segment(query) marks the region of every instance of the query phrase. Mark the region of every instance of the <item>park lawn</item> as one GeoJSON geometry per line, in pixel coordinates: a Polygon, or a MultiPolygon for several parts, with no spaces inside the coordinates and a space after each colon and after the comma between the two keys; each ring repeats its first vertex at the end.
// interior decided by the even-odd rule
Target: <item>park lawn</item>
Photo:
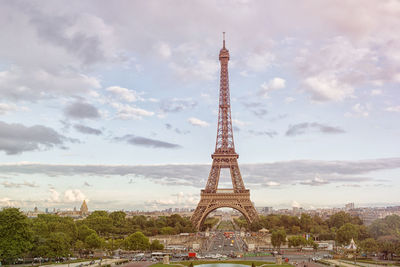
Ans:
{"type": "Polygon", "coordinates": [[[180,265],[168,264],[159,263],[155,263],[155,264],[149,266],[152,267],[170,267],[172,266],[181,267],[180,265]]]}
{"type": "Polygon", "coordinates": [[[256,265],[254,266],[259,266],[264,264],[268,264],[269,267],[279,267],[277,266],[283,267],[292,266],[288,264],[277,265],[273,262],[263,261],[256,261],[227,260],[197,260],[195,261],[188,261],[176,262],[174,263],[181,264],[187,266],[189,266],[190,263],[193,263],[193,265],[208,264],[215,264],[213,263],[222,264],[226,263],[233,264],[239,264],[251,266],[253,262],[256,265]]]}

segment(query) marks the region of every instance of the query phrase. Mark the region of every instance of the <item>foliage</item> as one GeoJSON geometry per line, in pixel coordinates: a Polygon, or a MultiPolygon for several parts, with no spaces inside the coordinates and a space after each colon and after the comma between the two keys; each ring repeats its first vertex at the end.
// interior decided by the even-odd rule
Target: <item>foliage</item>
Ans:
{"type": "Polygon", "coordinates": [[[358,229],[356,225],[349,223],[345,223],[347,224],[342,225],[337,232],[336,236],[336,240],[339,244],[344,245],[348,245],[353,237],[353,239],[358,239],[358,229]]]}
{"type": "Polygon", "coordinates": [[[165,235],[172,235],[176,234],[175,228],[168,226],[164,227],[160,229],[160,234],[165,235]]]}
{"type": "Polygon", "coordinates": [[[281,248],[279,247],[286,242],[286,234],[285,230],[281,229],[280,230],[276,230],[272,232],[271,238],[271,242],[273,246],[273,247],[277,248],[281,248]]]}
{"type": "Polygon", "coordinates": [[[46,240],[45,244],[44,244],[42,249],[47,247],[46,252],[44,255],[47,257],[63,257],[68,256],[69,253],[70,255],[70,249],[69,238],[66,233],[60,232],[56,232],[54,233],[50,233],[49,237],[46,240]]]}
{"type": "MultiPolygon", "coordinates": [[[[197,260],[193,262],[191,261],[184,261],[176,262],[176,264],[180,265],[189,266],[191,262],[195,267],[196,265],[211,264],[215,263],[222,264],[228,263],[235,264],[246,265],[250,266],[254,263],[255,266],[268,265],[268,267],[291,267],[291,265],[287,264],[277,265],[273,262],[263,261],[253,261],[233,260],[197,260]]],[[[154,264],[156,265],[151,265],[151,267],[158,266],[162,267],[162,265],[160,264],[154,264]]],[[[166,266],[168,265],[163,265],[166,266]]]]}
{"type": "Polygon", "coordinates": [[[169,216],[161,216],[157,218],[149,218],[142,215],[138,216],[134,216],[130,218],[126,218],[125,212],[121,211],[116,211],[109,214],[103,211],[96,211],[82,221],[82,224],[86,225],[90,228],[95,230],[99,235],[108,236],[112,234],[116,234],[119,236],[125,236],[139,231],[148,236],[153,236],[159,234],[176,234],[186,232],[194,232],[194,229],[189,218],[184,218],[176,214],[169,216]]]}
{"type": "Polygon", "coordinates": [[[90,229],[87,225],[83,224],[78,227],[78,239],[82,241],[86,241],[84,240],[90,235],[94,233],[96,233],[96,231],[92,229],[90,229]]]}
{"type": "Polygon", "coordinates": [[[159,242],[159,240],[153,240],[150,245],[150,249],[151,251],[158,250],[162,250],[164,249],[164,245],[159,242]]]}
{"type": "Polygon", "coordinates": [[[112,232],[112,230],[113,222],[106,211],[95,211],[86,218],[84,223],[90,228],[94,230],[99,234],[103,234],[107,233],[112,232]]]}
{"type": "Polygon", "coordinates": [[[209,218],[206,218],[203,224],[202,229],[202,230],[211,229],[219,222],[219,219],[217,218],[207,217],[209,218]]]}
{"type": "Polygon", "coordinates": [[[367,238],[359,243],[359,246],[362,251],[368,253],[373,253],[378,251],[378,245],[377,241],[373,238],[367,238]]]}
{"type": "Polygon", "coordinates": [[[293,236],[288,238],[288,246],[291,247],[299,247],[301,248],[307,245],[307,240],[302,236],[293,236]]]}
{"type": "Polygon", "coordinates": [[[37,256],[56,257],[67,256],[70,252],[70,250],[74,245],[78,238],[78,228],[72,218],[64,217],[60,217],[55,215],[45,214],[39,214],[38,217],[31,220],[31,226],[33,231],[34,247],[33,245],[32,255],[37,256]]]}
{"type": "Polygon", "coordinates": [[[149,240],[144,234],[140,232],[136,232],[136,233],[129,235],[124,241],[124,243],[125,249],[130,250],[145,250],[149,249],[150,245],[149,240]]]}
{"type": "Polygon", "coordinates": [[[250,231],[256,232],[263,228],[261,222],[258,220],[256,220],[252,222],[249,227],[250,231]]]}
{"type": "Polygon", "coordinates": [[[389,216],[388,216],[383,219],[375,220],[368,228],[370,235],[376,239],[380,237],[381,236],[395,236],[400,237],[400,216],[396,215],[391,215],[389,216]]]}
{"type": "Polygon", "coordinates": [[[29,226],[29,222],[27,217],[20,212],[19,209],[13,208],[4,208],[0,213],[0,259],[4,259],[6,262],[10,262],[15,259],[19,257],[29,250],[32,246],[32,232],[29,226]]]}
{"type": "Polygon", "coordinates": [[[362,225],[362,222],[360,218],[356,216],[352,216],[349,214],[343,211],[340,211],[340,212],[333,214],[327,221],[328,224],[330,228],[334,227],[337,229],[348,223],[354,224],[357,225],[362,225]]]}
{"type": "Polygon", "coordinates": [[[85,242],[86,243],[88,248],[94,249],[99,248],[102,246],[102,239],[95,233],[93,233],[86,237],[85,242]]]}
{"type": "MultiPolygon", "coordinates": [[[[102,248],[107,249],[126,248],[134,250],[159,250],[162,244],[155,240],[150,244],[147,236],[159,234],[177,234],[185,232],[193,232],[194,230],[189,218],[173,215],[154,218],[141,215],[128,218],[124,212],[120,211],[109,213],[105,211],[96,211],[84,219],[75,221],[71,218],[47,214],[41,214],[36,218],[29,219],[17,209],[9,208],[0,211],[0,259],[10,262],[19,257],[56,257],[65,256],[74,252],[88,253],[87,249],[102,248]]],[[[292,247],[315,246],[314,238],[319,240],[336,239],[338,244],[348,244],[352,237],[363,252],[371,253],[380,252],[388,259],[392,258],[394,254],[400,254],[400,216],[394,215],[375,221],[368,227],[364,226],[359,218],[343,212],[340,212],[331,216],[327,221],[319,217],[303,214],[299,217],[284,215],[273,215],[261,216],[258,222],[249,225],[243,217],[234,219],[235,225],[256,231],[261,227],[271,230],[272,236],[272,244],[278,248],[286,241],[286,233],[296,236],[288,237],[288,245],[292,247]],[[309,242],[304,242],[303,234],[310,234],[309,242]]],[[[219,220],[215,218],[206,218],[206,225],[213,227],[219,220]]]]}

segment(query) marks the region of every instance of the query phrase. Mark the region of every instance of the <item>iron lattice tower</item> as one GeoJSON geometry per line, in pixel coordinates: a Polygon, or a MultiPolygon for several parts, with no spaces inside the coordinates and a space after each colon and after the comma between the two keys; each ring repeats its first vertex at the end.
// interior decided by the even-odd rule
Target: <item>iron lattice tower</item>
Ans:
{"type": "Polygon", "coordinates": [[[217,134],[215,151],[211,156],[213,160],[205,190],[201,190],[201,198],[199,203],[191,218],[191,220],[196,229],[199,230],[208,214],[214,210],[223,207],[229,207],[241,212],[248,222],[250,223],[258,219],[258,214],[250,199],[250,191],[245,188],[241,175],[237,160],[239,156],[235,151],[231,114],[229,85],[228,62],[230,58],[229,51],[225,46],[225,35],[223,41],[223,47],[220,51],[219,58],[221,66],[220,80],[219,108],[217,134]],[[218,189],[221,168],[229,168],[233,187],[232,189],[218,189]]]}

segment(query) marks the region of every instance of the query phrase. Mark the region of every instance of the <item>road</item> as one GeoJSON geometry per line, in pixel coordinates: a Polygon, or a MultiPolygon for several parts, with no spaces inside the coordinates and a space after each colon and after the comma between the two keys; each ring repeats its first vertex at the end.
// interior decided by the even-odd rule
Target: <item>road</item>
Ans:
{"type": "Polygon", "coordinates": [[[224,231],[220,230],[214,232],[215,234],[212,238],[212,240],[209,247],[207,251],[209,253],[217,253],[226,255],[234,252],[241,251],[238,245],[236,244],[238,244],[237,237],[238,239],[238,234],[234,233],[231,237],[227,237],[224,235],[224,231]]]}
{"type": "Polygon", "coordinates": [[[146,261],[140,261],[136,262],[130,262],[126,264],[123,265],[123,267],[146,267],[151,265],[155,263],[154,262],[146,261]]]}
{"type": "MultiPolygon", "coordinates": [[[[94,264],[89,265],[89,263],[92,261],[90,260],[87,261],[74,263],[55,264],[45,265],[40,265],[40,267],[42,266],[49,267],[76,267],[78,266],[87,264],[87,266],[98,267],[100,263],[100,260],[96,260],[95,259],[94,264]]],[[[117,259],[104,259],[101,261],[101,265],[111,264],[117,261],[120,261],[117,259]]]]}

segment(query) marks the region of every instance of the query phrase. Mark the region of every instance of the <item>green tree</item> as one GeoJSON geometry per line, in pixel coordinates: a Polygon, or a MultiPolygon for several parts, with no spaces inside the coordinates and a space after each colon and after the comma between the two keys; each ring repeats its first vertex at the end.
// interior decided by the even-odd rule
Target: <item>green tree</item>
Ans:
{"type": "Polygon", "coordinates": [[[370,235],[376,239],[377,239],[382,236],[400,236],[400,216],[396,215],[391,215],[389,216],[388,216],[383,219],[376,220],[368,227],[368,231],[370,235]]]}
{"type": "Polygon", "coordinates": [[[150,245],[149,240],[142,232],[137,232],[135,233],[130,235],[126,238],[125,239],[124,244],[126,249],[129,250],[145,250],[149,249],[150,245]]]}
{"type": "Polygon", "coordinates": [[[159,240],[156,240],[156,239],[152,241],[150,245],[150,250],[162,250],[164,249],[164,245],[159,242],[159,240]]]}
{"type": "Polygon", "coordinates": [[[78,227],[78,239],[82,241],[86,241],[84,240],[90,235],[94,233],[96,233],[96,231],[92,229],[90,229],[87,225],[83,224],[78,227]]]}
{"type": "Polygon", "coordinates": [[[85,248],[85,243],[83,241],[79,240],[77,240],[75,244],[74,249],[75,250],[79,252],[79,256],[82,257],[82,253],[85,248]]]}
{"type": "Polygon", "coordinates": [[[56,215],[46,214],[39,214],[38,217],[32,220],[32,228],[34,233],[35,243],[39,243],[37,241],[41,239],[45,239],[49,238],[50,234],[59,232],[64,233],[67,237],[68,241],[71,245],[77,240],[78,234],[78,230],[76,224],[72,218],[64,217],[60,217],[56,215]]]}
{"type": "Polygon", "coordinates": [[[299,226],[295,225],[293,225],[290,230],[291,233],[293,234],[297,234],[301,232],[301,228],[299,226]]]}
{"type": "Polygon", "coordinates": [[[281,229],[279,230],[273,231],[271,237],[271,242],[273,246],[274,247],[280,249],[281,245],[285,243],[286,241],[286,234],[285,230],[281,229]]]}
{"type": "Polygon", "coordinates": [[[349,244],[352,238],[357,239],[358,237],[358,226],[350,223],[346,223],[340,227],[336,234],[336,240],[339,244],[344,245],[345,245],[349,244]]]}
{"type": "Polygon", "coordinates": [[[375,239],[371,238],[367,238],[359,243],[359,245],[362,251],[366,253],[373,253],[378,251],[378,244],[375,239]]]}
{"type": "Polygon", "coordinates": [[[174,228],[169,226],[165,227],[164,227],[160,229],[160,233],[163,235],[171,235],[176,234],[176,232],[174,228]]]}
{"type": "Polygon", "coordinates": [[[19,209],[13,208],[4,208],[0,213],[0,259],[2,259],[9,263],[13,260],[22,256],[26,252],[32,248],[32,231],[30,230],[28,218],[19,211],[19,209]]]}
{"type": "Polygon", "coordinates": [[[312,227],[313,223],[311,216],[307,214],[303,213],[302,212],[300,219],[300,226],[304,232],[309,233],[312,227]]]}
{"type": "Polygon", "coordinates": [[[57,257],[63,257],[68,256],[69,253],[70,255],[70,250],[71,246],[70,245],[68,236],[64,233],[60,232],[55,232],[57,233],[50,233],[50,234],[46,241],[46,245],[43,247],[47,247],[48,249],[45,254],[40,256],[57,257]]]}
{"type": "Polygon", "coordinates": [[[288,246],[291,247],[297,247],[301,248],[307,245],[307,240],[302,236],[293,236],[288,238],[288,246]]]}
{"type": "Polygon", "coordinates": [[[389,258],[393,259],[393,255],[395,252],[395,243],[388,240],[379,240],[378,243],[378,247],[380,252],[384,254],[384,259],[388,260],[389,258]],[[388,256],[391,255],[391,257],[388,256]]]}
{"type": "Polygon", "coordinates": [[[102,245],[102,239],[95,233],[93,233],[86,237],[85,242],[87,244],[88,248],[93,249],[100,248],[102,245]]]}
{"type": "Polygon", "coordinates": [[[106,211],[95,211],[87,217],[84,222],[88,225],[88,227],[94,230],[99,234],[106,234],[111,232],[113,228],[113,220],[111,219],[106,211]]]}
{"type": "Polygon", "coordinates": [[[256,232],[263,228],[262,223],[258,220],[253,221],[250,225],[250,227],[249,227],[251,231],[256,232]]]}
{"type": "Polygon", "coordinates": [[[357,225],[362,225],[362,220],[357,216],[352,216],[349,214],[343,211],[341,211],[339,212],[334,214],[329,218],[327,222],[330,227],[334,227],[338,229],[347,223],[349,223],[357,225]]]}

